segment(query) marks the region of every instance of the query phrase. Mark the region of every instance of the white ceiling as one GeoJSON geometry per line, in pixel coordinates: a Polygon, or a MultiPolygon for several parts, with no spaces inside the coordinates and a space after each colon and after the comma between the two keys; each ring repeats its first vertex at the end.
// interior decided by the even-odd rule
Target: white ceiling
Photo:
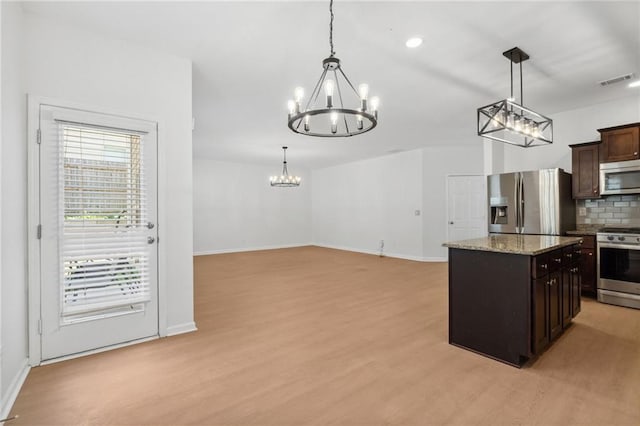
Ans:
{"type": "Polygon", "coordinates": [[[296,86],[304,86],[308,94],[322,72],[321,61],[328,56],[328,1],[240,2],[25,2],[24,10],[109,36],[155,48],[193,60],[193,108],[197,126],[194,132],[194,156],[228,161],[279,164],[282,145],[288,145],[291,167],[316,168],[428,146],[481,143],[476,134],[476,108],[509,96],[509,62],[501,53],[517,45],[532,57],[523,64],[525,105],[546,115],[627,96],[640,96],[640,89],[629,89],[625,83],[602,88],[598,81],[633,72],[640,77],[640,2],[556,2],[487,2],[381,1],[371,2],[335,0],[334,45],[346,73],[355,84],[366,81],[381,100],[379,127],[369,133],[346,139],[312,138],[294,134],[286,126],[286,104],[296,86]],[[406,49],[404,41],[415,34],[425,37],[423,45],[416,49],[406,49]]]}

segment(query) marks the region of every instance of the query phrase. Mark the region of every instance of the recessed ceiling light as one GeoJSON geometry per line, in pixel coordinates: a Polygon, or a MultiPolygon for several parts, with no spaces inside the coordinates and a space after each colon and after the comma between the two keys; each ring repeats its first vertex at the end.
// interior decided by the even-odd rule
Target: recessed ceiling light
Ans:
{"type": "Polygon", "coordinates": [[[415,48],[421,45],[423,41],[424,40],[420,37],[411,37],[413,38],[409,38],[405,43],[408,48],[415,48]]]}
{"type": "Polygon", "coordinates": [[[640,80],[636,80],[638,81],[635,81],[631,83],[629,83],[628,87],[632,88],[636,87],[640,87],[640,80]]]}

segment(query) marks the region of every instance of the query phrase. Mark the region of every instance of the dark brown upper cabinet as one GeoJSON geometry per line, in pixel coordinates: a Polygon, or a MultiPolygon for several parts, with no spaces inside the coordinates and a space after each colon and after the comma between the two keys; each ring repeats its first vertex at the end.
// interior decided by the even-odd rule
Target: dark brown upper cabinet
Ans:
{"type": "Polygon", "coordinates": [[[626,125],[607,128],[597,130],[601,133],[601,143],[600,163],[624,161],[640,159],[640,123],[635,123],[626,125]]]}
{"type": "Polygon", "coordinates": [[[599,154],[601,142],[595,141],[586,143],[570,145],[572,152],[572,193],[574,199],[591,199],[599,197],[599,154]]]}

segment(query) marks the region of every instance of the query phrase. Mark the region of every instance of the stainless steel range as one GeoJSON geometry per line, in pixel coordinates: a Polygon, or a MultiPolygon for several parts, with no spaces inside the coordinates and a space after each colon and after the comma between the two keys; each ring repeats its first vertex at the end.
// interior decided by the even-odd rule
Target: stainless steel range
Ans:
{"type": "Polygon", "coordinates": [[[598,301],[606,303],[640,309],[640,228],[611,228],[602,228],[597,234],[598,266],[598,287],[597,291],[598,301]]]}

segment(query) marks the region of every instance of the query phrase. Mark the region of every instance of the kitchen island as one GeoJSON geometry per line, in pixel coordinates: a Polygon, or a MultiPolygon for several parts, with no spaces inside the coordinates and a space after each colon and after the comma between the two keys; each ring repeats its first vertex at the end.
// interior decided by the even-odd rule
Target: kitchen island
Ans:
{"type": "Polygon", "coordinates": [[[581,238],[553,236],[507,234],[492,234],[487,237],[444,243],[449,249],[449,343],[507,363],[514,366],[520,367],[538,355],[570,325],[572,319],[580,310],[580,252],[581,238]]]}

